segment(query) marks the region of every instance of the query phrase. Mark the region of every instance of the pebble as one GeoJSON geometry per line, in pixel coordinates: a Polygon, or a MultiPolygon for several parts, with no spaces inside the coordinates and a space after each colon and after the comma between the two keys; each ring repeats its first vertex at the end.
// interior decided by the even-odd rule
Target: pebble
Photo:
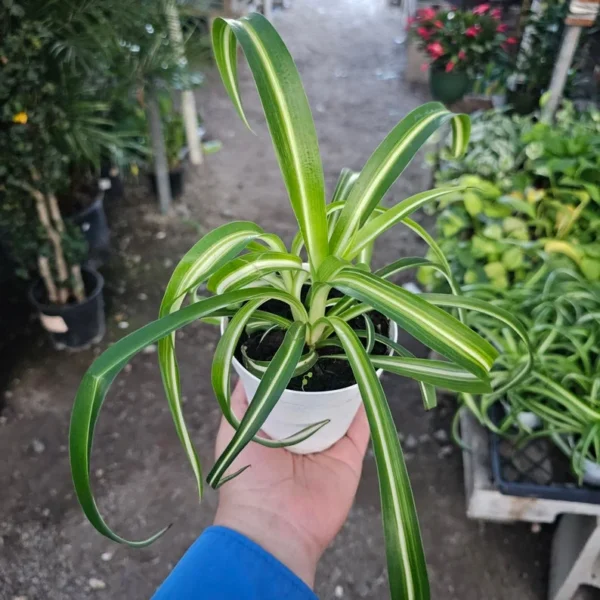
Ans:
{"type": "Polygon", "coordinates": [[[342,598],[344,595],[344,591],[342,586],[338,585],[337,585],[334,590],[334,596],[337,598],[342,598]]]}
{"type": "Polygon", "coordinates": [[[122,329],[126,329],[129,328],[129,323],[126,321],[120,321],[118,324],[118,328],[122,329]]]}
{"type": "Polygon", "coordinates": [[[152,354],[156,352],[157,350],[157,345],[153,344],[147,346],[142,350],[143,354],[152,354]]]}
{"type": "Polygon", "coordinates": [[[531,526],[531,532],[535,534],[539,534],[541,531],[541,525],[538,523],[533,523],[531,526]]]}
{"type": "Polygon", "coordinates": [[[36,454],[42,454],[45,450],[45,444],[40,440],[36,438],[32,441],[31,446],[33,450],[36,454]]]}
{"type": "Polygon", "coordinates": [[[166,238],[167,236],[166,232],[162,231],[160,231],[156,233],[156,239],[161,240],[166,238]]]}
{"type": "Polygon", "coordinates": [[[22,595],[18,596],[13,596],[12,600],[28,600],[27,596],[23,596],[22,595]]]}
{"type": "Polygon", "coordinates": [[[142,292],[137,295],[138,300],[142,301],[146,301],[148,299],[148,295],[146,293],[142,292]]]}
{"type": "Polygon", "coordinates": [[[433,435],[433,438],[437,441],[443,444],[447,442],[449,438],[448,439],[448,434],[444,429],[440,429],[436,431],[435,431],[433,435]]]}
{"type": "Polygon", "coordinates": [[[106,562],[110,561],[113,557],[113,552],[108,551],[103,553],[102,552],[101,559],[102,561],[106,562]]]}
{"type": "Polygon", "coordinates": [[[129,362],[123,369],[123,370],[125,373],[129,373],[131,372],[133,367],[132,366],[129,362]]]}
{"type": "Polygon", "coordinates": [[[97,468],[95,472],[96,477],[101,478],[104,474],[104,470],[100,468],[97,468]]]}
{"type": "Polygon", "coordinates": [[[89,578],[88,583],[89,587],[93,590],[102,590],[106,588],[106,584],[103,580],[96,578],[89,578]]]}
{"type": "Polygon", "coordinates": [[[0,416],[0,425],[5,425],[7,422],[7,417],[3,416],[0,416]]]}
{"type": "Polygon", "coordinates": [[[173,264],[174,264],[172,259],[166,258],[165,260],[164,258],[163,264],[165,268],[169,268],[173,266],[173,264]]]}
{"type": "Polygon", "coordinates": [[[424,433],[419,436],[419,441],[420,443],[424,443],[428,442],[431,438],[431,437],[428,433],[424,433]]]}
{"type": "Polygon", "coordinates": [[[4,395],[5,399],[11,399],[13,396],[13,392],[9,390],[8,390],[4,392],[4,395]]]}
{"type": "Polygon", "coordinates": [[[404,445],[407,450],[411,450],[416,448],[418,444],[418,440],[411,434],[409,434],[404,441],[404,445]]]}
{"type": "Polygon", "coordinates": [[[42,511],[42,516],[47,517],[50,515],[50,509],[48,508],[44,508],[42,511]]]}
{"type": "Polygon", "coordinates": [[[442,447],[441,447],[438,453],[438,458],[446,458],[451,455],[453,451],[453,447],[451,445],[447,445],[442,447]]]}

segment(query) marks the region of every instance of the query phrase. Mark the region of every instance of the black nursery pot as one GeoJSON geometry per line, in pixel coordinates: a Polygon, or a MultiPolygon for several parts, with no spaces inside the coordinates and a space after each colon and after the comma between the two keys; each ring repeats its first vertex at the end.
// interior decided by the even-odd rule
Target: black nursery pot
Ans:
{"type": "Polygon", "coordinates": [[[103,338],[105,331],[104,299],[103,295],[104,279],[97,271],[84,267],[82,273],[86,294],[85,302],[62,305],[49,304],[44,285],[41,279],[36,280],[29,289],[29,299],[38,312],[42,326],[48,333],[55,348],[59,350],[66,349],[81,349],[98,342],[103,338]]]}
{"type": "MultiPolygon", "coordinates": [[[[169,179],[171,192],[171,196],[174,198],[178,197],[183,193],[184,183],[184,177],[183,168],[181,167],[171,171],[169,171],[169,179]]],[[[149,177],[152,191],[156,196],[158,193],[158,185],[156,175],[153,173],[149,173],[149,177]]]]}
{"type": "Polygon", "coordinates": [[[100,192],[94,201],[83,210],[72,215],[71,219],[81,230],[88,245],[88,265],[93,268],[97,268],[104,263],[110,248],[110,231],[104,209],[104,192],[100,192]]]}

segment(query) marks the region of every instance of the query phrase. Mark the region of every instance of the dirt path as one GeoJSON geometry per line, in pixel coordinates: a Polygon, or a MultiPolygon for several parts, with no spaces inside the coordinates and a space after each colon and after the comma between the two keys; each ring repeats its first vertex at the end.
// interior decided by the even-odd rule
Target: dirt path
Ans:
{"type": "MultiPolygon", "coordinates": [[[[112,544],[97,534],[85,521],[72,494],[66,445],[69,412],[78,382],[97,350],[71,355],[54,353],[34,334],[25,338],[26,351],[11,374],[0,424],[0,599],[20,597],[30,600],[147,599],[197,534],[211,522],[217,496],[210,490],[199,508],[191,475],[178,444],[163,395],[153,353],[143,354],[120,376],[103,411],[97,433],[92,471],[102,513],[117,531],[137,539],[172,521],[170,532],[149,549],[133,550],[112,544]]],[[[202,232],[233,218],[254,220],[289,241],[294,232],[294,221],[276,165],[260,108],[247,70],[242,68],[242,87],[256,136],[244,131],[213,72],[199,95],[210,133],[224,142],[223,151],[208,158],[204,168],[188,178],[187,192],[174,217],[156,218],[151,198],[142,192],[132,193],[121,205],[110,207],[116,252],[107,274],[110,330],[105,345],[155,316],[162,289],[175,262],[202,232]]],[[[394,42],[400,27],[397,12],[386,7],[383,0],[294,0],[294,8],[275,15],[275,22],[297,60],[315,116],[330,192],[341,167],[360,168],[387,130],[424,99],[401,81],[402,50],[394,42]]],[[[465,515],[460,454],[444,440],[452,408],[450,404],[431,414],[424,414],[414,385],[398,379],[384,380],[400,431],[406,436],[407,454],[427,552],[434,598],[450,600],[542,600],[545,592],[548,532],[534,537],[527,526],[486,525],[467,521],[465,515]]],[[[355,508],[341,535],[320,564],[317,589],[320,598],[387,598],[387,588],[375,464],[369,455],[355,508]]],[[[213,328],[197,325],[178,335],[186,415],[204,465],[211,465],[215,429],[219,416],[209,383],[210,357],[217,338],[213,328]]],[[[423,253],[421,245],[400,229],[388,235],[378,248],[378,262],[423,253]]],[[[415,161],[387,200],[392,203],[428,185],[428,172],[415,161]]]]}

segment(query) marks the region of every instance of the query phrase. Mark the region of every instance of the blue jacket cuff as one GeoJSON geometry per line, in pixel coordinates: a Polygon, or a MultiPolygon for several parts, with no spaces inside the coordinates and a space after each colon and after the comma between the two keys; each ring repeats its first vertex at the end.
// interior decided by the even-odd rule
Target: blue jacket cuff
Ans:
{"type": "Polygon", "coordinates": [[[283,564],[257,544],[234,530],[219,526],[212,526],[206,530],[190,548],[154,595],[152,600],[282,600],[317,600],[316,596],[307,585],[283,564]]]}

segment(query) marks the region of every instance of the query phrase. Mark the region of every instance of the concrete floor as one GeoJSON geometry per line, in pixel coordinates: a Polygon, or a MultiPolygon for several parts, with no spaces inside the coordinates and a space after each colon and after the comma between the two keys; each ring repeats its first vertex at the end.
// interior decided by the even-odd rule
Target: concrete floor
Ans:
{"type": "MultiPolygon", "coordinates": [[[[133,550],[116,545],[98,535],[83,517],[72,492],[66,444],[70,410],[79,379],[99,349],[73,354],[55,354],[36,332],[22,338],[21,351],[11,371],[0,426],[0,600],[144,599],[149,597],[188,546],[211,521],[217,498],[210,490],[199,507],[194,483],[173,429],[153,354],[140,354],[117,380],[100,417],[93,457],[94,485],[102,512],[115,529],[130,537],[142,537],[171,521],[173,528],[149,549],[133,550]]],[[[135,188],[121,204],[109,207],[116,251],[106,274],[110,329],[102,347],[156,316],[162,290],[175,262],[202,232],[234,218],[254,220],[290,241],[295,229],[251,77],[244,66],[240,69],[247,114],[258,135],[245,132],[213,71],[208,73],[207,84],[198,95],[211,135],[223,141],[223,151],[208,157],[204,166],[188,176],[186,193],[172,216],[158,217],[150,194],[135,188]],[[126,330],[116,327],[119,321],[128,323],[126,330]]],[[[412,89],[402,81],[403,48],[394,43],[400,32],[399,13],[380,0],[294,0],[292,9],[275,13],[274,21],[296,59],[312,104],[330,192],[341,167],[360,168],[384,135],[405,113],[426,99],[422,91],[412,89]]],[[[460,453],[444,440],[454,406],[448,399],[437,410],[425,415],[415,385],[408,381],[389,377],[384,380],[399,432],[412,437],[406,451],[424,538],[434,600],[542,600],[545,596],[550,527],[535,535],[527,525],[508,526],[470,522],[465,517],[460,453]]],[[[344,529],[319,566],[316,591],[321,599],[388,598],[376,473],[373,457],[368,455],[356,504],[344,529]]],[[[194,325],[178,335],[186,417],[204,465],[210,466],[219,414],[209,384],[209,367],[218,332],[206,325],[194,325]]],[[[377,246],[378,263],[425,252],[421,245],[408,231],[394,230],[377,246]]],[[[409,167],[386,201],[392,203],[429,186],[430,175],[419,159],[409,167]]]]}

